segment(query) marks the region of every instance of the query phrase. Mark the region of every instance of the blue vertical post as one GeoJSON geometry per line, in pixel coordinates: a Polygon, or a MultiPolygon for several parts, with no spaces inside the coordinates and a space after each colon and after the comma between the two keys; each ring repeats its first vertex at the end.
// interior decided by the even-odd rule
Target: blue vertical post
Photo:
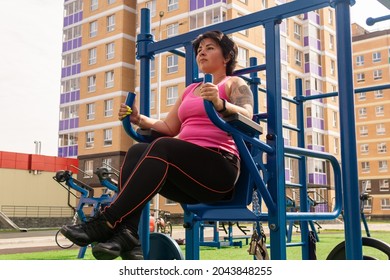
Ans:
{"type": "MultiPolygon", "coordinates": [[[[137,57],[140,61],[140,73],[142,73],[140,76],[140,112],[146,116],[150,116],[150,60],[152,55],[148,53],[147,49],[149,44],[153,42],[153,37],[151,33],[150,20],[150,10],[145,8],[141,9],[141,28],[140,33],[137,37],[137,57]]],[[[140,229],[140,237],[145,260],[146,259],[149,259],[150,241],[149,243],[150,235],[149,228],[150,210],[150,203],[147,203],[145,206],[141,216],[140,229]]]]}
{"type": "Polygon", "coordinates": [[[286,212],[285,189],[284,146],[282,128],[282,108],[280,50],[280,26],[278,21],[270,20],[265,23],[266,55],[267,106],[268,110],[267,127],[267,143],[273,148],[275,152],[267,156],[267,167],[270,174],[270,179],[268,182],[268,188],[271,195],[277,206],[275,211],[269,211],[269,219],[271,254],[271,259],[277,259],[281,260],[286,259],[286,212]]]}
{"type": "Polygon", "coordinates": [[[339,90],[340,118],[341,154],[343,181],[343,197],[345,228],[346,250],[346,258],[350,260],[359,260],[363,258],[362,253],[362,248],[360,216],[360,204],[358,186],[358,177],[355,127],[353,74],[352,63],[352,48],[350,12],[350,3],[354,4],[354,0],[332,0],[331,5],[335,7],[336,15],[337,53],[338,61],[337,59],[339,90]]]}
{"type": "MultiPolygon", "coordinates": [[[[253,94],[254,103],[253,112],[255,114],[259,113],[259,104],[258,91],[258,87],[260,83],[260,77],[259,79],[258,74],[255,70],[255,72],[251,72],[250,75],[251,80],[250,81],[250,87],[253,94]]],[[[250,66],[257,66],[257,58],[255,57],[251,57],[250,60],[250,66]]]]}
{"type": "MultiPolygon", "coordinates": [[[[304,102],[302,97],[303,95],[303,90],[302,79],[297,79],[295,84],[296,88],[296,95],[298,102],[296,115],[297,117],[297,127],[299,130],[297,137],[297,143],[299,148],[305,148],[304,121],[304,108],[303,104],[304,102]]],[[[305,199],[300,199],[300,212],[308,212],[308,202],[306,198],[308,194],[307,193],[307,186],[306,163],[306,157],[302,157],[299,161],[298,165],[299,179],[299,184],[301,185],[300,192],[300,197],[305,199]]],[[[306,221],[300,221],[301,229],[301,239],[304,239],[306,241],[302,247],[302,259],[306,260],[309,259],[309,252],[308,243],[309,239],[308,222],[306,221]]]]}

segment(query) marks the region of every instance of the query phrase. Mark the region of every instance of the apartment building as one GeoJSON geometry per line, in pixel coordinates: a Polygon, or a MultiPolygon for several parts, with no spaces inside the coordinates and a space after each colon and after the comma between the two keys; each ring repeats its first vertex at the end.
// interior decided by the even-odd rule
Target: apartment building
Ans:
{"type": "Polygon", "coordinates": [[[359,188],[362,193],[367,192],[369,196],[369,200],[365,201],[364,210],[366,214],[373,217],[382,218],[390,215],[390,191],[389,187],[390,171],[388,164],[390,163],[390,156],[387,148],[390,144],[390,89],[374,88],[390,84],[390,29],[370,32],[355,24],[352,29],[353,31],[353,45],[354,81],[355,89],[374,87],[373,89],[355,94],[355,109],[357,141],[358,166],[359,174],[359,188]]]}
{"type": "MultiPolygon", "coordinates": [[[[169,0],[158,1],[154,0],[66,0],[64,4],[64,28],[63,65],[61,95],[59,143],[59,157],[76,157],[80,160],[79,167],[89,175],[98,167],[106,164],[118,168],[124,154],[133,141],[125,134],[116,116],[117,108],[128,91],[138,91],[140,73],[135,56],[136,35],[139,31],[139,16],[141,8],[149,8],[151,12],[151,29],[156,41],[175,36],[196,29],[242,16],[288,2],[284,0],[191,0],[187,1],[169,0]]],[[[295,97],[295,81],[298,77],[303,80],[304,96],[337,91],[335,17],[333,8],[324,8],[284,20],[281,24],[281,45],[282,91],[283,95],[291,98],[295,97]]],[[[184,76],[185,62],[183,58],[171,53],[157,54],[151,65],[151,115],[158,118],[164,118],[185,86],[184,76]]],[[[338,102],[337,98],[311,100],[305,103],[305,123],[306,147],[319,151],[329,151],[339,158],[339,145],[338,102]]],[[[239,48],[238,59],[238,68],[249,67],[249,57],[256,57],[258,64],[265,64],[265,36],[263,27],[259,26],[231,34],[239,48]]],[[[324,160],[310,159],[308,166],[308,181],[313,190],[310,194],[314,200],[321,203],[317,206],[321,211],[331,207],[333,178],[329,173],[330,168],[324,160]]],[[[283,99],[283,124],[296,125],[296,106],[283,99]]],[[[286,182],[293,183],[298,181],[296,160],[286,158],[286,182]]],[[[284,128],[285,144],[295,146],[297,142],[296,132],[284,128]]],[[[160,198],[159,205],[173,212],[182,210],[175,202],[160,198]]],[[[259,112],[266,112],[266,93],[259,91],[259,112]]],[[[266,89],[265,72],[259,72],[262,83],[259,88],[266,89]]],[[[290,188],[289,192],[293,198],[299,200],[298,191],[290,188]]],[[[87,175],[79,175],[88,181],[87,175]]]]}
{"type": "Polygon", "coordinates": [[[89,183],[94,184],[95,180],[89,180],[89,177],[97,167],[103,166],[118,169],[125,153],[132,143],[132,139],[126,136],[117,117],[117,109],[124,100],[129,91],[134,91],[136,70],[135,64],[136,18],[136,2],[129,0],[64,0],[64,16],[62,66],[60,108],[59,139],[58,157],[74,157],[79,159],[79,168],[85,172],[79,173],[79,177],[83,177],[89,183]]]}

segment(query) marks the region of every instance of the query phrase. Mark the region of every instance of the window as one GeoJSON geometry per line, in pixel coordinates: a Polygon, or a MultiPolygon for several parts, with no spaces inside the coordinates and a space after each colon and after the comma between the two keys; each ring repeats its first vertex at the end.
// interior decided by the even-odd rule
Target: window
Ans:
{"type": "Polygon", "coordinates": [[[107,17],[107,32],[111,32],[111,31],[115,30],[115,15],[111,15],[107,17]]]}
{"type": "Polygon", "coordinates": [[[374,70],[373,74],[374,80],[377,80],[382,79],[382,70],[380,69],[376,69],[378,70],[374,70]]]}
{"type": "Polygon", "coordinates": [[[375,98],[383,98],[383,90],[375,90],[374,93],[375,98]]]}
{"type": "Polygon", "coordinates": [[[86,148],[93,148],[94,144],[94,132],[92,131],[90,132],[86,132],[86,148]]]}
{"type": "Polygon", "coordinates": [[[295,64],[299,66],[303,65],[302,64],[302,52],[295,49],[294,54],[295,52],[295,64]]]}
{"type": "Polygon", "coordinates": [[[294,23],[294,38],[298,40],[301,40],[301,35],[302,29],[301,25],[300,25],[296,23],[294,23]]]}
{"type": "Polygon", "coordinates": [[[333,75],[334,77],[335,73],[335,62],[336,61],[332,60],[331,59],[330,70],[331,75],[333,75]]]}
{"type": "Polygon", "coordinates": [[[361,144],[360,147],[360,152],[363,154],[367,154],[369,151],[369,145],[367,144],[361,144]]]}
{"type": "Polygon", "coordinates": [[[177,86],[167,87],[167,96],[166,105],[169,106],[174,105],[178,97],[178,88],[177,86]]]}
{"type": "MultiPolygon", "coordinates": [[[[243,29],[245,30],[241,30],[237,32],[245,36],[248,36],[248,30],[247,29],[243,29]]],[[[238,12],[237,17],[240,17],[244,15],[239,13],[238,12]]]]}
{"type": "Polygon", "coordinates": [[[379,135],[384,135],[386,132],[385,125],[382,123],[378,124],[376,126],[376,134],[379,135]]]}
{"type": "Polygon", "coordinates": [[[84,178],[91,178],[93,175],[93,160],[86,160],[84,163],[84,178]]]}
{"type": "Polygon", "coordinates": [[[89,37],[91,37],[91,38],[96,36],[97,35],[98,27],[97,21],[94,21],[90,23],[89,26],[89,37]]]}
{"type": "Polygon", "coordinates": [[[111,4],[115,3],[116,0],[107,0],[107,4],[111,4]]]}
{"type": "Polygon", "coordinates": [[[114,58],[115,54],[115,43],[114,42],[106,44],[106,58],[107,60],[112,59],[114,58]]]}
{"type": "Polygon", "coordinates": [[[375,107],[376,115],[377,116],[383,116],[384,114],[384,105],[379,105],[381,106],[377,106],[375,107]]]}
{"type": "Polygon", "coordinates": [[[88,82],[87,80],[88,84],[88,92],[94,92],[96,89],[96,75],[91,75],[93,76],[90,76],[87,78],[88,82]]]}
{"type": "Polygon", "coordinates": [[[178,8],[178,0],[168,0],[168,11],[170,11],[177,10],[178,8]]]}
{"type": "Polygon", "coordinates": [[[367,109],[364,107],[360,108],[359,107],[358,113],[359,111],[359,118],[366,118],[367,116],[367,109]]]}
{"type": "Polygon", "coordinates": [[[357,82],[359,83],[360,82],[364,82],[365,80],[365,74],[363,73],[358,73],[357,76],[357,82]]]}
{"type": "Polygon", "coordinates": [[[104,146],[107,146],[112,145],[112,129],[106,129],[103,131],[104,135],[104,146]]]}
{"type": "Polygon", "coordinates": [[[375,52],[374,54],[373,52],[372,58],[373,62],[380,62],[381,60],[381,53],[379,52],[375,52]]]}
{"type": "MultiPolygon", "coordinates": [[[[156,73],[155,68],[155,59],[151,60],[150,61],[150,74],[152,78],[155,76],[155,71],[156,73]]],[[[161,60],[161,57],[160,58],[161,60]]]]}
{"type": "Polygon", "coordinates": [[[333,127],[337,127],[338,115],[338,113],[334,111],[332,113],[332,125],[333,127]]]}
{"type": "Polygon", "coordinates": [[[361,162],[362,173],[369,173],[370,171],[370,163],[368,162],[361,162]]]}
{"type": "Polygon", "coordinates": [[[368,136],[368,130],[367,126],[362,126],[359,128],[359,132],[360,136],[368,136]]]}
{"type": "Polygon", "coordinates": [[[244,48],[240,47],[238,47],[238,57],[237,61],[240,66],[247,67],[248,65],[248,50],[244,48]]]}
{"type": "Polygon", "coordinates": [[[97,51],[96,47],[88,50],[88,64],[91,65],[96,63],[97,51]]]}
{"type": "Polygon", "coordinates": [[[176,55],[171,55],[167,56],[167,72],[170,73],[177,72],[178,70],[178,56],[176,55]]]}
{"type": "Polygon", "coordinates": [[[109,71],[105,73],[105,86],[106,88],[110,88],[114,86],[114,71],[109,71]]]}
{"type": "Polygon", "coordinates": [[[110,100],[105,100],[104,103],[104,115],[105,117],[109,117],[113,115],[113,99],[108,99],[110,100]]]}
{"type": "Polygon", "coordinates": [[[386,171],[388,170],[387,161],[388,160],[381,160],[378,162],[379,166],[379,171],[381,172],[386,171]]]}
{"type": "Polygon", "coordinates": [[[208,9],[205,11],[199,12],[190,16],[190,30],[200,28],[204,26],[208,26],[212,24],[226,20],[226,8],[224,7],[219,7],[212,9],[208,9]]]}
{"type": "Polygon", "coordinates": [[[364,56],[362,55],[358,55],[360,56],[356,56],[356,65],[359,66],[364,65],[364,56]]]}
{"type": "Polygon", "coordinates": [[[86,118],[87,120],[91,120],[95,119],[95,103],[90,103],[86,105],[87,107],[86,109],[87,113],[86,118]]]}
{"type": "Polygon", "coordinates": [[[94,11],[98,9],[98,0],[91,0],[90,3],[90,10],[93,11],[94,11]]]}
{"type": "Polygon", "coordinates": [[[167,37],[171,37],[175,36],[179,34],[179,28],[178,30],[179,24],[177,23],[173,23],[175,24],[171,24],[167,25],[167,37]]]}
{"type": "Polygon", "coordinates": [[[389,180],[387,179],[383,179],[385,180],[380,180],[379,183],[379,191],[389,191],[389,180]]]}
{"type": "Polygon", "coordinates": [[[382,143],[384,142],[377,144],[377,152],[380,153],[386,153],[387,151],[387,147],[386,143],[382,143]]]}
{"type": "Polygon", "coordinates": [[[330,34],[329,37],[329,49],[333,50],[334,48],[334,35],[330,34]]]}
{"type": "Polygon", "coordinates": [[[329,25],[333,25],[333,20],[334,22],[333,17],[333,10],[330,10],[329,8],[328,13],[328,23],[329,25]]]}
{"type": "Polygon", "coordinates": [[[362,180],[362,192],[370,192],[371,190],[371,180],[362,180]]]}
{"type": "Polygon", "coordinates": [[[150,11],[151,18],[152,16],[153,18],[156,14],[156,0],[153,0],[146,2],[146,9],[147,7],[150,11]]]}
{"type": "Polygon", "coordinates": [[[390,199],[388,198],[385,198],[381,199],[381,208],[382,210],[386,210],[390,209],[390,199]]]}
{"type": "Polygon", "coordinates": [[[150,103],[150,109],[152,109],[156,108],[156,92],[155,90],[151,90],[150,103]]]}
{"type": "Polygon", "coordinates": [[[107,168],[108,171],[111,171],[112,170],[113,162],[112,158],[103,158],[102,161],[102,166],[106,168],[107,168]]]}
{"type": "Polygon", "coordinates": [[[358,99],[361,100],[366,100],[366,92],[360,92],[362,93],[358,93],[358,99]]]}
{"type": "Polygon", "coordinates": [[[268,2],[267,4],[268,0],[262,0],[262,5],[263,9],[267,9],[268,7],[268,2]]]}
{"type": "Polygon", "coordinates": [[[334,154],[338,154],[339,152],[339,142],[338,138],[334,138],[334,154]]]}

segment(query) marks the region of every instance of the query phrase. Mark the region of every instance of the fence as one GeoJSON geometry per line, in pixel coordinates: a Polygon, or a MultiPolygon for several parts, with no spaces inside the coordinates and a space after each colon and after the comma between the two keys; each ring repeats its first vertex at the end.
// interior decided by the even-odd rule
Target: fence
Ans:
{"type": "Polygon", "coordinates": [[[37,217],[41,218],[46,217],[54,218],[61,217],[72,217],[74,214],[74,210],[69,207],[65,206],[25,206],[5,205],[1,205],[1,212],[2,212],[9,217],[37,217]]]}

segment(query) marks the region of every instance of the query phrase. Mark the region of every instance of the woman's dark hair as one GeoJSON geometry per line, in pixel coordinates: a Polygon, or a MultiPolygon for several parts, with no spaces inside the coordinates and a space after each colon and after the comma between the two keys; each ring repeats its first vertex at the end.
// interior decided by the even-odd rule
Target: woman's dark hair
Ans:
{"type": "Polygon", "coordinates": [[[208,31],[198,36],[192,43],[193,48],[196,54],[202,40],[208,38],[213,40],[221,47],[224,58],[228,60],[226,67],[226,75],[232,75],[233,71],[235,68],[237,62],[236,59],[238,51],[237,46],[234,41],[223,33],[219,31],[208,31]]]}

